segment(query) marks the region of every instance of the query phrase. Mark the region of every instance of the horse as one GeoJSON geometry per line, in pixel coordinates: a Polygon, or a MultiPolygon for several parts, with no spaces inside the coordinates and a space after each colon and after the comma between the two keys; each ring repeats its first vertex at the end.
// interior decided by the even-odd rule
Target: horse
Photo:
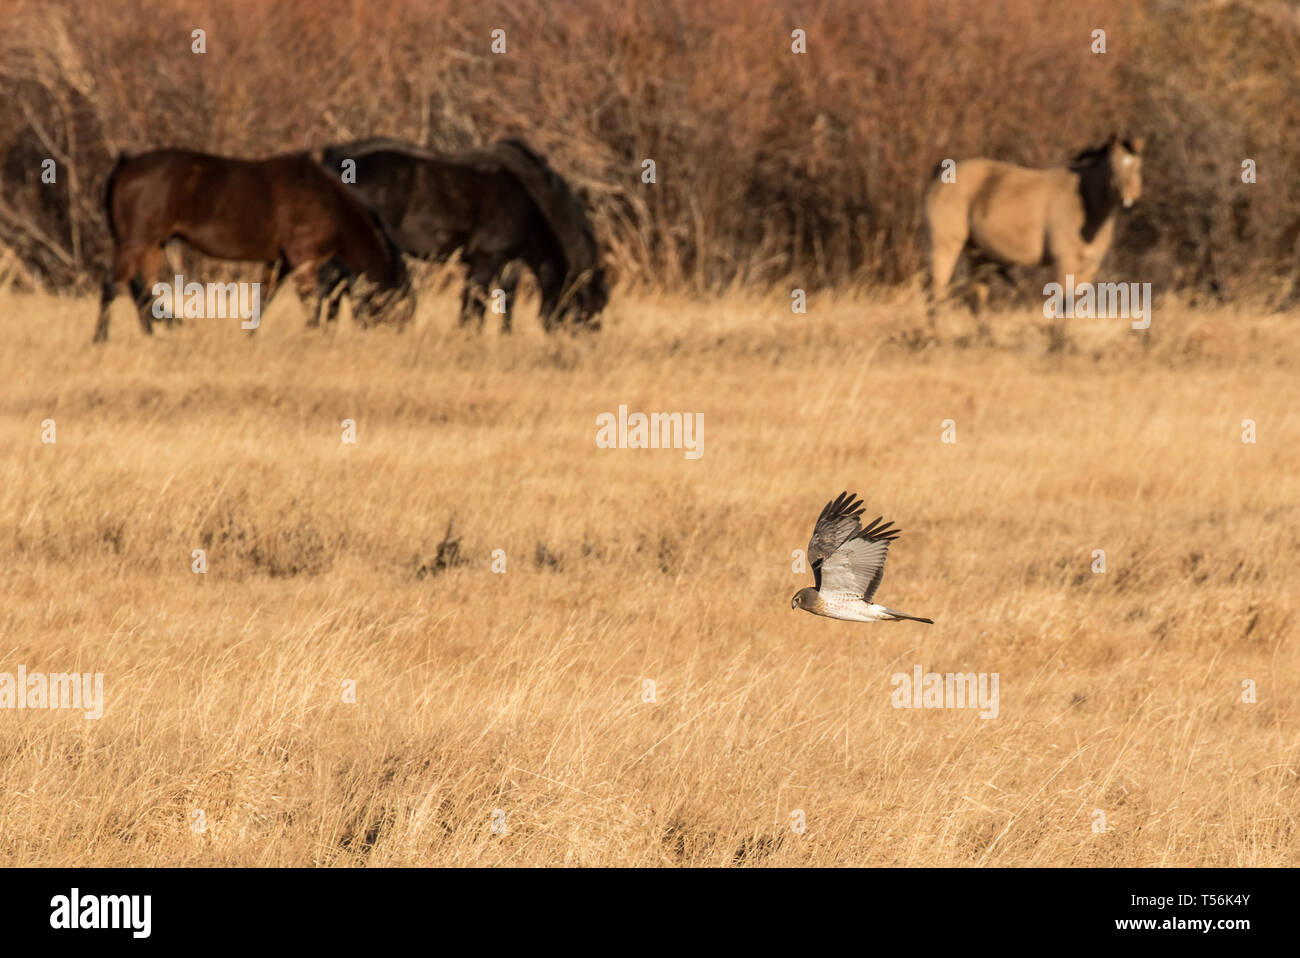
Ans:
{"type": "Polygon", "coordinates": [[[569,319],[589,329],[600,328],[596,318],[608,303],[608,287],[594,233],[583,205],[563,179],[538,154],[518,139],[504,139],[487,148],[442,155],[398,140],[375,138],[328,146],[322,152],[324,166],[360,192],[384,220],[399,246],[410,256],[433,262],[446,262],[458,250],[467,267],[459,320],[462,327],[474,323],[482,329],[486,300],[495,286],[505,292],[501,331],[509,333],[518,271],[507,267],[522,260],[536,276],[541,294],[540,317],[548,333],[569,319]]]}
{"type": "MultiPolygon", "coordinates": [[[[1104,145],[1078,152],[1066,168],[1035,169],[983,158],[962,161],[950,168],[956,179],[943,175],[945,164],[937,165],[923,197],[930,248],[930,279],[928,297],[932,321],[935,304],[944,297],[961,252],[969,248],[976,260],[996,265],[1005,277],[1008,267],[1050,265],[1061,282],[1071,273],[1076,284],[1092,282],[1113,239],[1118,208],[1130,208],[1141,196],[1143,139],[1121,140],[1113,134],[1104,145]]],[[[988,284],[976,283],[977,310],[987,302],[988,284]]]]}
{"type": "Polygon", "coordinates": [[[122,283],[128,282],[144,333],[152,335],[151,294],[147,281],[157,276],[166,243],[176,238],[216,259],[260,262],[265,266],[263,306],[273,297],[279,279],[298,270],[299,294],[310,307],[309,327],[318,325],[322,301],[327,303],[327,323],[335,320],[342,290],[353,294],[354,314],[362,324],[398,300],[409,302],[410,282],[400,250],[387,234],[381,219],[358,197],[324,172],[310,154],[302,151],[259,160],[238,159],[179,149],[160,149],[135,156],[119,155],[106,184],[105,205],[113,246],[112,262],[104,279],[94,342],[107,340],[110,307],[122,283]],[[355,287],[363,276],[368,290],[360,293],[355,287]],[[316,282],[314,298],[310,291],[313,270],[316,282]]]}

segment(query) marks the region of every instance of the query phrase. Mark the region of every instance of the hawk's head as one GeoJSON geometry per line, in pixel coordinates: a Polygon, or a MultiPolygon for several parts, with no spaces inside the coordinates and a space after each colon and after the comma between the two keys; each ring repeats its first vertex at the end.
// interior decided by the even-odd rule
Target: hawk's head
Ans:
{"type": "Polygon", "coordinates": [[[813,611],[820,602],[820,596],[816,589],[812,587],[805,587],[798,592],[792,597],[791,604],[791,609],[801,609],[809,611],[813,611]]]}

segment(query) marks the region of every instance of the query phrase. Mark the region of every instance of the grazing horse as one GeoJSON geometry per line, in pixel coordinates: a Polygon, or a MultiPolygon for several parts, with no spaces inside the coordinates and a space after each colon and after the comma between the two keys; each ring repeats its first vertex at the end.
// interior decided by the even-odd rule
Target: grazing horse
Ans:
{"type": "Polygon", "coordinates": [[[598,329],[597,316],[608,302],[608,288],[597,245],[585,208],[562,178],[539,155],[517,139],[502,140],[488,148],[446,156],[395,140],[378,138],[330,146],[323,151],[323,166],[356,188],[377,211],[404,252],[422,259],[442,263],[458,250],[468,269],[459,319],[462,326],[474,322],[482,328],[486,299],[495,285],[505,292],[501,331],[508,332],[518,272],[508,266],[522,260],[537,277],[541,295],[540,319],[548,332],[571,317],[579,325],[598,329]]]}
{"type": "MultiPolygon", "coordinates": [[[[1077,283],[1092,282],[1113,239],[1118,207],[1130,208],[1140,195],[1143,140],[1122,141],[1113,135],[1105,145],[1078,153],[1067,168],[1033,169],[987,159],[964,160],[955,165],[955,180],[949,182],[939,175],[941,164],[924,193],[925,216],[930,240],[930,278],[929,299],[931,308],[945,296],[954,269],[963,250],[970,248],[976,260],[996,264],[1005,273],[1007,266],[1051,265],[1061,283],[1071,273],[1077,283]]],[[[977,303],[982,306],[987,299],[988,285],[977,284],[977,303]]]]}
{"type": "Polygon", "coordinates": [[[409,282],[403,258],[375,213],[328,174],[306,153],[286,154],[262,160],[242,160],[177,149],[163,149],[132,157],[120,156],[108,180],[106,195],[107,216],[114,245],[113,262],[104,280],[95,342],[107,340],[110,306],[121,284],[128,281],[144,333],[152,334],[150,279],[157,278],[166,242],[177,237],[207,255],[219,259],[262,262],[265,266],[263,306],[269,303],[279,277],[304,267],[298,276],[299,291],[313,315],[308,325],[318,325],[321,300],[328,301],[327,322],[335,320],[342,289],[354,293],[354,311],[359,321],[409,294],[409,282]],[[357,293],[353,284],[364,275],[367,292],[357,293]],[[315,296],[309,294],[313,270],[316,282],[315,296]]]}

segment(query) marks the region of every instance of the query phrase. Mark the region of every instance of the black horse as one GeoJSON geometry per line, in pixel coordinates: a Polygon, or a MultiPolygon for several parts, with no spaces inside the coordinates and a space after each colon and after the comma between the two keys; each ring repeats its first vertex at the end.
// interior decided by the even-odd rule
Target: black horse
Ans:
{"type": "Polygon", "coordinates": [[[399,247],[409,255],[436,262],[446,261],[458,249],[468,269],[460,317],[462,327],[473,320],[481,327],[491,288],[501,288],[505,295],[502,330],[508,333],[518,272],[509,265],[522,260],[536,276],[541,292],[540,318],[548,332],[568,320],[589,328],[599,328],[597,317],[608,302],[608,285],[586,209],[565,181],[537,154],[519,140],[505,139],[483,149],[445,156],[396,140],[377,138],[330,146],[323,151],[322,165],[359,191],[385,222],[399,247]]]}

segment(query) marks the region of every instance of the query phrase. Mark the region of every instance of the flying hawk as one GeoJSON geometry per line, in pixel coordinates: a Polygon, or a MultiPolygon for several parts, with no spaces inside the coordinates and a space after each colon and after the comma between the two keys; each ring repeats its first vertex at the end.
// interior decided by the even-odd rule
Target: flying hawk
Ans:
{"type": "Polygon", "coordinates": [[[933,624],[932,619],[908,615],[871,602],[883,576],[883,568],[890,543],[898,536],[900,531],[879,517],[864,528],[860,522],[864,504],[853,494],[844,492],[821,510],[806,552],[815,576],[815,586],[803,588],[793,596],[790,607],[831,618],[860,622],[909,620],[933,624]]]}

